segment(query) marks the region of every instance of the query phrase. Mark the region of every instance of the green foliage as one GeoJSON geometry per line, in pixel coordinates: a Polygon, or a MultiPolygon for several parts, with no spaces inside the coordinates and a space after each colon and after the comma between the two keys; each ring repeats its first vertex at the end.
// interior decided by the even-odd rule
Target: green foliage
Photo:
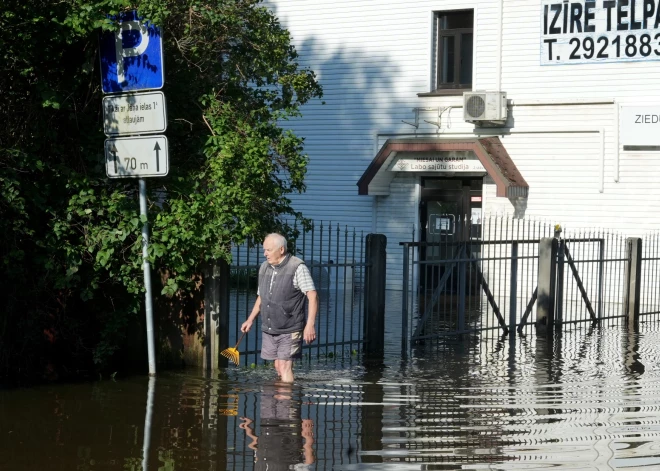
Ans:
{"type": "Polygon", "coordinates": [[[149,259],[153,267],[169,277],[156,291],[167,297],[194,289],[193,276],[207,260],[230,257],[230,246],[275,230],[291,232],[282,219],[303,218],[292,209],[288,194],[305,191],[304,178],[308,158],[303,152],[303,140],[281,126],[285,120],[299,116],[299,106],[322,94],[313,72],[300,67],[289,36],[272,12],[251,0],[198,1],[158,0],[132,2],[124,0],[62,0],[4,0],[0,15],[0,53],[4,67],[0,79],[0,225],[0,277],[5,293],[0,313],[0,377],[32,370],[46,362],[75,365],[79,372],[106,366],[125,340],[126,332],[143,305],[142,242],[136,180],[108,180],[105,174],[98,46],[99,31],[115,28],[111,16],[131,8],[163,28],[170,169],[168,177],[148,180],[150,226],[149,259]]]}

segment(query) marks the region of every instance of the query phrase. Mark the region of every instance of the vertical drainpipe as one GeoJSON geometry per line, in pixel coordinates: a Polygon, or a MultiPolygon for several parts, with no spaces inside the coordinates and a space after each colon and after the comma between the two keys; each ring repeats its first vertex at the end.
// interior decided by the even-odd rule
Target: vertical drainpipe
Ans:
{"type": "Polygon", "coordinates": [[[496,43],[497,56],[496,71],[496,91],[500,91],[502,83],[502,47],[503,25],[503,12],[504,0],[500,0],[500,3],[498,13],[498,31],[496,43]]]}
{"type": "MultiPolygon", "coordinates": [[[[378,223],[377,219],[378,203],[378,198],[376,195],[372,195],[372,205],[371,228],[371,233],[378,233],[378,223]]],[[[371,155],[377,155],[379,150],[379,135],[377,131],[374,136],[374,149],[371,155]]]]}
{"type": "Polygon", "coordinates": [[[600,152],[599,179],[599,192],[602,193],[604,192],[604,185],[605,163],[605,129],[601,127],[599,130],[599,148],[600,152]]]}
{"type": "Polygon", "coordinates": [[[614,104],[614,124],[613,128],[614,132],[614,150],[615,154],[614,161],[614,182],[617,183],[619,182],[619,159],[620,155],[619,150],[619,131],[620,133],[619,124],[619,115],[620,107],[619,103],[615,99],[614,104]]]}

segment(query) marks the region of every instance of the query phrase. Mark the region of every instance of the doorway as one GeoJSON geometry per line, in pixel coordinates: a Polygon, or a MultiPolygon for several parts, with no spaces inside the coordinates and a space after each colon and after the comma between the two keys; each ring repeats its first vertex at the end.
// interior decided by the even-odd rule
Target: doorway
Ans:
{"type": "MultiPolygon", "coordinates": [[[[460,246],[458,243],[480,238],[483,178],[429,178],[421,179],[420,211],[419,216],[421,229],[420,234],[420,274],[419,278],[422,289],[434,289],[438,282],[442,277],[448,264],[434,263],[454,259],[460,246]]],[[[446,285],[451,290],[454,283],[450,282],[446,285]]]]}

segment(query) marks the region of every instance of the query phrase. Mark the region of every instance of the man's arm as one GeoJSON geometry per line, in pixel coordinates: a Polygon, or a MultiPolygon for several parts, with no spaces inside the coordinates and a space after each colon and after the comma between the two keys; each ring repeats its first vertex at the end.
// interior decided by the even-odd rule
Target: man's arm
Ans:
{"type": "Polygon", "coordinates": [[[242,422],[239,424],[239,428],[241,428],[245,430],[247,436],[252,440],[248,447],[256,451],[258,444],[258,437],[255,435],[251,425],[253,421],[246,417],[241,417],[242,422]]]}
{"type": "Polygon", "coordinates": [[[303,337],[306,343],[310,344],[316,339],[315,324],[318,308],[318,295],[310,272],[306,265],[303,263],[296,269],[294,281],[294,287],[304,292],[308,300],[308,313],[307,322],[304,328],[303,337]]]}
{"type": "Polygon", "coordinates": [[[258,316],[260,312],[261,300],[260,296],[257,296],[254,306],[247,320],[242,324],[241,329],[242,332],[248,332],[252,326],[254,319],[258,316]]]}
{"type": "Polygon", "coordinates": [[[318,298],[316,290],[310,290],[305,293],[307,297],[308,301],[308,313],[307,322],[304,330],[303,337],[306,343],[309,344],[313,342],[316,338],[315,325],[315,320],[317,315],[318,307],[318,298]]]}
{"type": "Polygon", "coordinates": [[[304,439],[303,449],[304,451],[304,464],[310,465],[315,463],[315,456],[313,446],[314,442],[313,433],[313,429],[314,425],[312,419],[302,419],[302,431],[301,435],[304,439]]]}

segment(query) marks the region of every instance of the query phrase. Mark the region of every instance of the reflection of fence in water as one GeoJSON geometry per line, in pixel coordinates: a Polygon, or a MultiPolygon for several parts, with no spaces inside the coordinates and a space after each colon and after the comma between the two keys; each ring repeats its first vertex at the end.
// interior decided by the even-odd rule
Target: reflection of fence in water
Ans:
{"type": "MultiPolygon", "coordinates": [[[[334,469],[337,465],[358,464],[361,460],[359,455],[361,428],[360,415],[355,409],[355,400],[364,394],[359,385],[349,384],[335,384],[309,385],[303,390],[295,386],[291,392],[285,392],[290,398],[289,408],[291,420],[282,420],[280,426],[269,425],[261,415],[263,411],[262,402],[270,393],[271,384],[263,384],[258,391],[247,389],[243,390],[237,416],[229,416],[216,420],[226,431],[226,444],[227,454],[226,469],[260,469],[253,465],[255,456],[274,452],[275,460],[268,460],[275,469],[280,469],[277,465],[286,465],[276,450],[269,449],[267,442],[257,443],[246,433],[246,418],[252,422],[250,432],[258,438],[267,433],[274,433],[276,440],[281,432],[288,435],[281,440],[281,446],[289,449],[280,450],[288,456],[299,454],[301,464],[305,458],[305,447],[309,447],[313,455],[312,463],[308,463],[310,467],[296,464],[295,469],[334,469]],[[312,440],[305,436],[300,440],[296,440],[296,435],[305,434],[303,420],[309,424],[312,440]],[[298,448],[302,440],[303,448],[298,448]]],[[[212,416],[208,422],[216,422],[212,416]]],[[[291,463],[287,469],[293,469],[291,463]]]]}

